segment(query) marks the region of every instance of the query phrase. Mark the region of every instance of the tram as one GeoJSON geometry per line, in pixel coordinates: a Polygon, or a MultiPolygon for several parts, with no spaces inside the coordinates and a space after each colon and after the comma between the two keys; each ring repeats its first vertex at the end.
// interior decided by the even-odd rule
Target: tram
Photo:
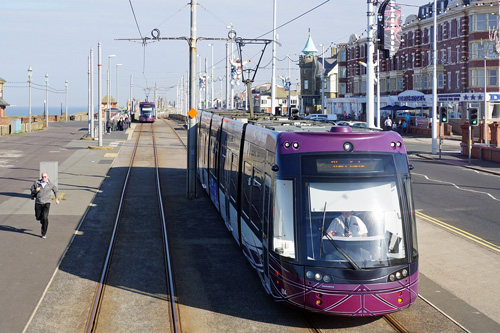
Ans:
{"type": "Polygon", "coordinates": [[[139,105],[139,122],[154,122],[156,118],[156,112],[155,103],[153,102],[140,102],[139,105]]]}
{"type": "Polygon", "coordinates": [[[253,121],[241,116],[203,111],[198,116],[198,176],[203,187],[220,213],[228,229],[257,273],[265,289],[274,299],[311,312],[349,316],[374,316],[395,312],[410,306],[418,297],[418,249],[410,169],[403,140],[397,132],[339,126],[307,120],[294,121],[290,120],[264,119],[253,121]],[[338,218],[349,214],[350,222],[338,218]]]}

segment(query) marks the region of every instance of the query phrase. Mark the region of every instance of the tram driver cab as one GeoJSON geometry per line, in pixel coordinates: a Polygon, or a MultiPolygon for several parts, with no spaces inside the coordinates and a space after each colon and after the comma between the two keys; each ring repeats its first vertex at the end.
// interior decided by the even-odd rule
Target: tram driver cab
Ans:
{"type": "Polygon", "coordinates": [[[396,185],[392,182],[376,182],[316,183],[309,183],[310,207],[310,220],[308,233],[308,260],[319,260],[324,261],[336,267],[350,267],[365,268],[391,266],[406,258],[405,248],[403,238],[403,225],[396,185]]]}

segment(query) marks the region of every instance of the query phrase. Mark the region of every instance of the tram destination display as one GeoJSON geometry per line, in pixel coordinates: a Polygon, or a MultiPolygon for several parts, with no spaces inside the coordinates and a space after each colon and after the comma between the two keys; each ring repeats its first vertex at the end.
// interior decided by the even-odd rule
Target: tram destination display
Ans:
{"type": "Polygon", "coordinates": [[[384,164],[382,158],[353,158],[320,158],[316,160],[316,169],[318,173],[341,173],[350,172],[348,173],[357,172],[384,172],[384,164]]]}

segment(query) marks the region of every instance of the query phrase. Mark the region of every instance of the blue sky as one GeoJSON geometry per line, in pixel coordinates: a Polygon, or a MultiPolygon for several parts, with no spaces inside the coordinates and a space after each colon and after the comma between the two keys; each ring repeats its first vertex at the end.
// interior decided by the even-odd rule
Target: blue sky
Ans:
{"type": "MultiPolygon", "coordinates": [[[[144,47],[140,42],[120,41],[114,40],[120,38],[139,38],[139,28],[143,36],[150,36],[151,29],[159,29],[162,37],[188,37],[190,33],[190,8],[186,1],[148,0],[6,0],[0,2],[0,12],[2,52],[0,52],[0,77],[7,81],[4,91],[4,99],[12,105],[23,106],[28,105],[27,70],[30,65],[33,70],[33,83],[45,86],[45,74],[49,74],[49,84],[52,89],[64,91],[65,80],[69,81],[69,107],[86,106],[88,97],[88,58],[91,47],[94,52],[94,85],[97,90],[97,47],[99,40],[102,45],[102,73],[103,96],[107,93],[106,76],[108,65],[108,55],[115,54],[116,58],[111,58],[111,95],[116,96],[116,64],[122,64],[118,69],[119,104],[123,106],[130,93],[130,78],[133,74],[133,96],[139,99],[145,99],[144,89],[155,85],[162,88],[160,94],[171,99],[175,98],[176,92],[175,86],[188,71],[188,44],[184,41],[161,41],[148,44],[144,47]],[[139,27],[136,26],[130,3],[133,5],[139,27]]],[[[351,33],[362,35],[366,29],[366,0],[292,0],[277,0],[277,22],[278,26],[323,3],[319,8],[278,30],[280,46],[277,50],[277,75],[288,75],[288,54],[291,58],[291,83],[297,82],[299,75],[296,62],[307,40],[309,27],[317,48],[321,51],[319,44],[326,44],[347,42],[351,33]]],[[[227,37],[227,26],[232,23],[238,35],[244,38],[254,38],[272,30],[273,0],[244,1],[240,0],[199,0],[197,15],[197,37],[227,37]]],[[[225,44],[221,41],[214,41],[215,77],[222,77],[225,72],[223,59],[225,55],[225,44]]],[[[400,0],[405,17],[417,13],[417,6],[430,2],[422,0],[400,0]]],[[[211,63],[210,41],[199,41],[198,50],[204,69],[205,57],[211,63]]],[[[32,106],[43,106],[45,89],[33,89],[32,94],[32,106]]],[[[258,72],[256,83],[270,82],[271,78],[271,65],[258,72]]],[[[49,104],[58,106],[64,102],[64,93],[49,93],[49,104]]],[[[269,45],[261,64],[266,65],[271,61],[271,48],[269,45]]],[[[254,58],[257,53],[249,50],[247,55],[255,63],[258,59],[254,58]]],[[[220,90],[220,83],[216,83],[215,90],[220,90]]],[[[260,38],[272,38],[271,33],[260,38]]],[[[244,90],[242,85],[235,90],[244,90]]]]}

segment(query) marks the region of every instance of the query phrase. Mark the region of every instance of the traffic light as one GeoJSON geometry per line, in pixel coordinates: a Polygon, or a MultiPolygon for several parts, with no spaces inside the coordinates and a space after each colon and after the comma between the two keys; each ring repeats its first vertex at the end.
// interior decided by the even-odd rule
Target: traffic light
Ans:
{"type": "Polygon", "coordinates": [[[441,107],[440,110],[440,122],[443,123],[447,123],[448,121],[447,113],[447,109],[445,107],[441,107]]]}
{"type": "Polygon", "coordinates": [[[476,126],[478,123],[478,109],[476,108],[472,108],[474,109],[469,109],[469,120],[470,126],[476,126]]]}

